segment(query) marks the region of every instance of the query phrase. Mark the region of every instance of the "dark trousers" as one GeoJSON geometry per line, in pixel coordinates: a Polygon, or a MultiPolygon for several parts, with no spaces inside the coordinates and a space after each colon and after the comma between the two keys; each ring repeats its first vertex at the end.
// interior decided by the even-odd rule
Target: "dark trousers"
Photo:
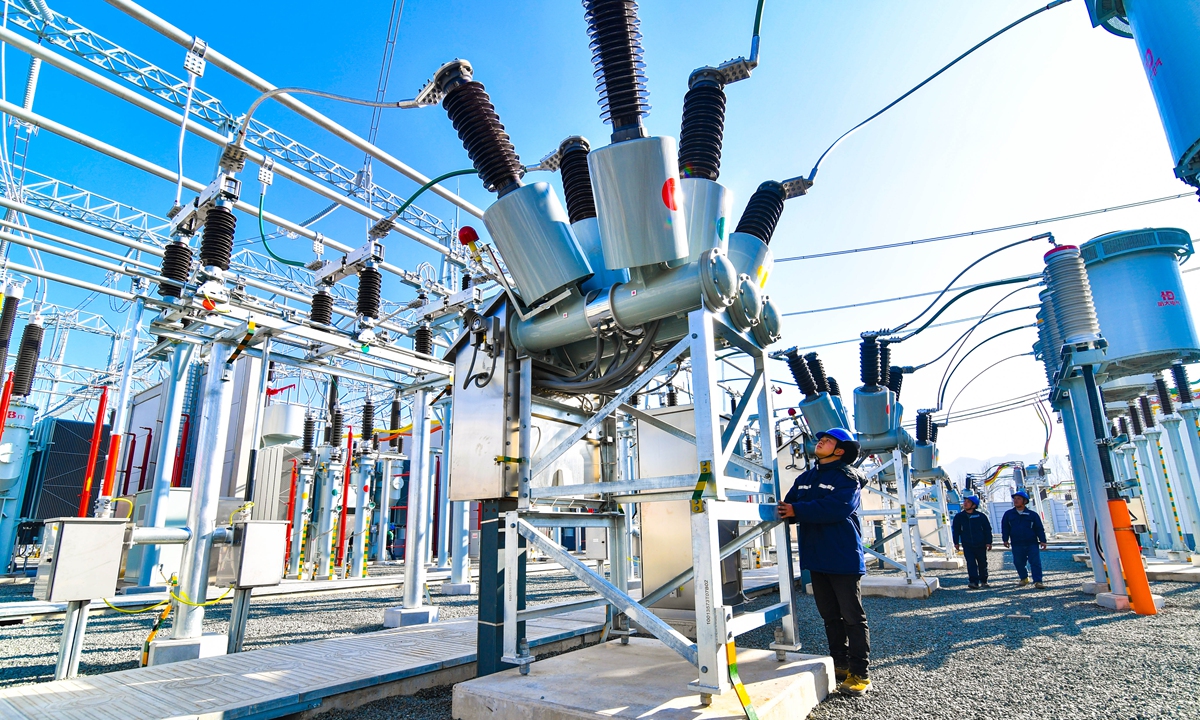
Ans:
{"type": "Polygon", "coordinates": [[[1041,582],[1043,578],[1039,546],[1035,544],[1023,544],[1019,545],[1014,543],[1011,547],[1013,562],[1021,579],[1027,578],[1026,563],[1032,573],[1033,582],[1041,582]]]}
{"type": "Polygon", "coordinates": [[[987,550],[985,545],[974,546],[962,545],[969,580],[970,584],[988,583],[988,567],[987,550]]]}
{"type": "Polygon", "coordinates": [[[852,674],[868,677],[869,653],[869,629],[861,598],[860,576],[811,572],[811,581],[816,608],[824,621],[830,654],[836,667],[847,667],[852,674]]]}

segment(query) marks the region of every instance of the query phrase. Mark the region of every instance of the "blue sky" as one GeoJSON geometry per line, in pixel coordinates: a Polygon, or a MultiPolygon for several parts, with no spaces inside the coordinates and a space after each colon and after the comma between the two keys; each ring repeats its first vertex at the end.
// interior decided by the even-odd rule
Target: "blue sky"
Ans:
{"type": "MultiPolygon", "coordinates": [[[[799,255],[983,228],[1187,192],[1171,173],[1172,162],[1134,43],[1090,27],[1083,0],[1077,0],[1028,22],[983,49],[852,137],[827,158],[811,195],[790,201],[771,247],[777,256],[799,255]]],[[[751,79],[730,87],[721,181],[734,191],[736,215],[759,182],[804,174],[831,140],[979,40],[1040,5],[1036,2],[783,2],[767,0],[760,66],[751,79]]],[[[440,64],[457,57],[471,60],[524,162],[531,165],[570,134],[605,143],[609,130],[600,122],[582,9],[578,1],[438,2],[407,0],[388,95],[394,99],[411,97],[440,64]]],[[[244,3],[231,16],[170,2],[146,2],[146,7],[277,85],[298,85],[369,98],[375,90],[391,2],[376,0],[339,6],[305,1],[244,3]]],[[[902,249],[777,265],[767,293],[786,312],[937,290],[977,256],[1037,232],[1035,228],[902,249]]],[[[676,135],[689,71],[747,53],[754,2],[656,1],[640,8],[652,107],[647,124],[653,134],[676,135]]],[[[33,110],[165,166],[174,167],[177,128],[46,66],[33,110]]],[[[173,198],[173,186],[42,131],[31,149],[29,168],[162,215],[173,198]]],[[[385,112],[379,145],[430,176],[469,165],[466,156],[442,109],[385,112]]],[[[942,460],[1040,452],[1043,431],[1031,408],[942,430],[942,460]]],[[[184,50],[98,0],[57,0],[52,8],[178,74],[184,50]]],[[[922,308],[925,299],[789,318],[781,346],[822,344],[902,321],[922,308]]],[[[1176,226],[1200,234],[1200,208],[1192,198],[1050,226],[1061,242],[1080,242],[1104,232],[1147,226],[1176,226]]],[[[1045,384],[1041,367],[1030,358],[1005,363],[967,390],[959,402],[964,409],[1031,392],[1045,384]]],[[[270,102],[256,117],[357,169],[363,154],[270,102]]],[[[1029,244],[987,261],[963,281],[980,281],[1039,271],[1045,246],[1029,244]]],[[[299,222],[327,203],[277,178],[267,197],[267,208],[299,222]]],[[[989,345],[959,371],[959,384],[997,359],[1029,348],[1035,333],[1023,330],[989,345]]],[[[929,331],[900,348],[894,362],[915,365],[939,353],[965,326],[929,331]]],[[[210,66],[199,86],[240,114],[257,94],[210,66]]],[[[185,174],[204,182],[211,178],[218,150],[193,136],[188,139],[185,174]]],[[[907,378],[903,398],[910,411],[931,405],[941,366],[907,378]]],[[[362,242],[364,221],[342,209],[316,227],[352,246],[362,242]]],[[[854,344],[821,349],[828,371],[851,387],[857,364],[854,344]]],[[[310,104],[365,135],[371,110],[313,99],[310,104]]],[[[9,48],[6,72],[8,100],[19,103],[28,58],[9,48]]],[[[393,234],[387,259],[409,268],[433,255],[393,234]]],[[[981,314],[1006,291],[974,295],[946,313],[950,319],[981,314]]],[[[376,182],[405,196],[415,184],[376,164],[376,182]]],[[[469,176],[460,192],[484,208],[492,198],[469,176]]],[[[280,240],[277,253],[308,259],[309,242],[280,240]]],[[[49,300],[66,305],[78,301],[79,292],[52,284],[49,300]]],[[[418,205],[452,219],[453,206],[426,195],[418,205]]],[[[47,266],[98,280],[102,275],[46,259],[47,266]]],[[[258,197],[253,169],[243,175],[245,198],[258,197]]],[[[1010,299],[1005,308],[1034,303],[1034,291],[1010,299]]],[[[1009,316],[1012,326],[1033,321],[1032,311],[1009,316]]],[[[388,285],[393,298],[408,298],[411,291],[388,285]]],[[[96,352],[83,340],[71,353],[96,352]]],[[[253,224],[243,217],[239,237],[253,224]]]]}

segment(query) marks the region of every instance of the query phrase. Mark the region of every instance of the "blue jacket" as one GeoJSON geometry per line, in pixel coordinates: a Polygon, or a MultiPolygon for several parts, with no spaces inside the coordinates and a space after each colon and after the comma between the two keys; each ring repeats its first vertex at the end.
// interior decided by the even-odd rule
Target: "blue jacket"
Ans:
{"type": "Polygon", "coordinates": [[[1002,519],[1002,538],[1004,542],[1016,545],[1028,545],[1047,542],[1043,525],[1039,515],[1031,510],[1021,513],[1014,508],[1007,510],[1002,519]]]}
{"type": "Polygon", "coordinates": [[[970,513],[961,511],[954,516],[952,523],[953,544],[958,545],[963,545],[971,547],[979,547],[991,545],[993,541],[993,531],[988,517],[977,510],[970,513]]]}
{"type": "Polygon", "coordinates": [[[862,473],[843,461],[825,464],[819,464],[800,475],[783,500],[794,509],[795,517],[787,521],[797,525],[800,566],[806,570],[832,574],[865,575],[866,571],[859,516],[862,473]]]}

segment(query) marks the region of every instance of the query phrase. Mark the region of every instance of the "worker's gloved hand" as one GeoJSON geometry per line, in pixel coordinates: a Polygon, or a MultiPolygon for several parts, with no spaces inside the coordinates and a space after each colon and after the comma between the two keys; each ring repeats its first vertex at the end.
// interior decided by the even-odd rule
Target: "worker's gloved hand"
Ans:
{"type": "Polygon", "coordinates": [[[795,516],[793,507],[787,503],[779,503],[777,507],[779,519],[787,519],[792,518],[795,516]]]}
{"type": "Polygon", "coordinates": [[[1045,550],[1047,550],[1047,543],[1040,543],[1040,549],[1044,551],[1045,550]]]}
{"type": "Polygon", "coordinates": [[[1006,541],[1006,542],[1003,543],[1005,548],[1010,548],[1010,543],[1006,541]]]}

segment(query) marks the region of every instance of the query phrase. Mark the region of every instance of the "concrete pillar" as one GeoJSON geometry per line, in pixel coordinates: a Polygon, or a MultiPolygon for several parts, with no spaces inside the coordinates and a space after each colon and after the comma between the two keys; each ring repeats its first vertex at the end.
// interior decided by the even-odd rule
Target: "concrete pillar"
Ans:
{"type": "Polygon", "coordinates": [[[432,500],[432,477],[430,471],[430,410],[427,391],[421,388],[413,394],[411,444],[409,450],[409,489],[407,509],[404,570],[403,607],[385,609],[384,626],[389,627],[437,622],[438,607],[423,605],[426,580],[425,560],[429,545],[429,528],[426,522],[432,500]]]}

